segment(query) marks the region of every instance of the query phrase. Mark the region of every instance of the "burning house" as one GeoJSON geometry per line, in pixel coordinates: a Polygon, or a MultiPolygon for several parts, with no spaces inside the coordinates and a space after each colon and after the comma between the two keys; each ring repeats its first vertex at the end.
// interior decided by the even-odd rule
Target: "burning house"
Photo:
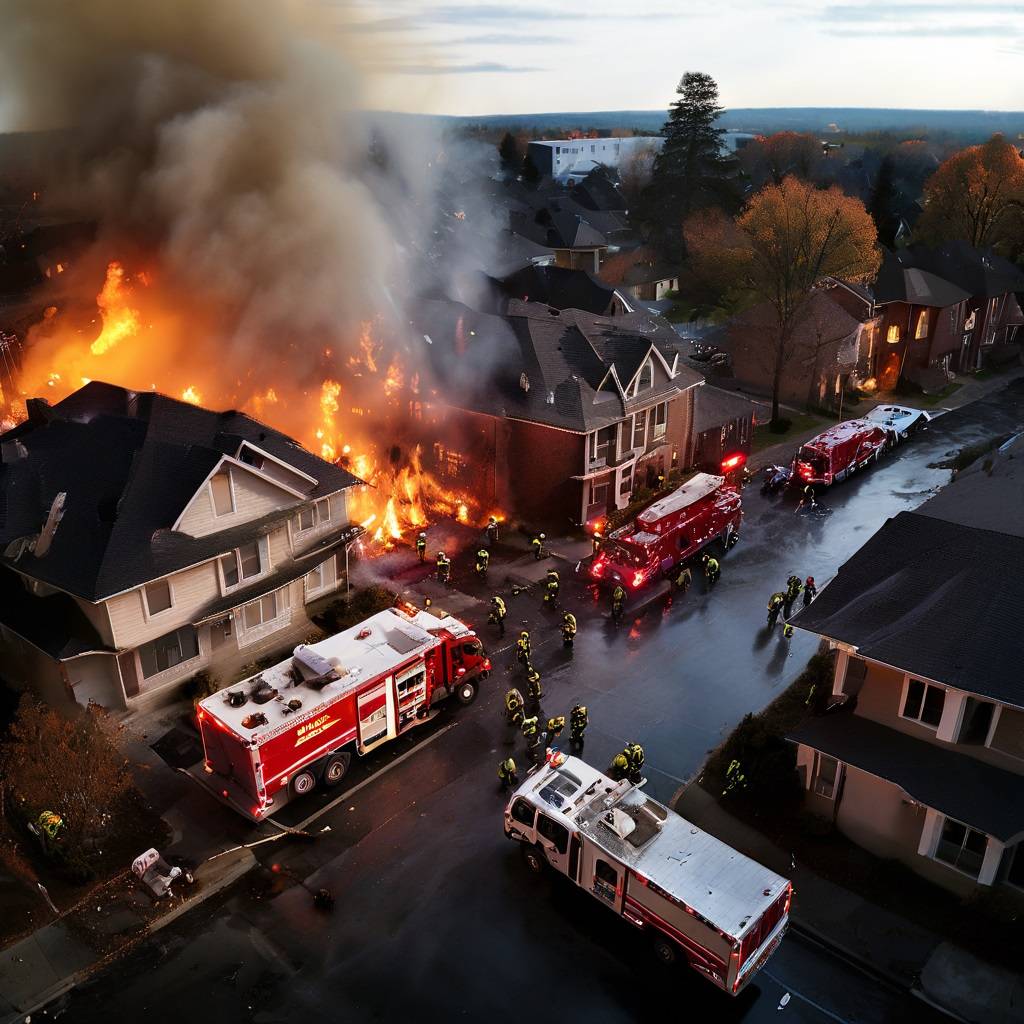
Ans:
{"type": "Polygon", "coordinates": [[[665,322],[636,312],[607,318],[575,310],[511,300],[504,316],[480,313],[456,303],[426,302],[418,323],[439,386],[425,428],[434,433],[437,474],[473,484],[484,502],[510,509],[532,523],[564,527],[591,521],[628,504],[637,488],[656,484],[658,476],[691,463],[694,392],[704,377],[682,364],[677,349],[678,338],[665,322]]]}
{"type": "Polygon", "coordinates": [[[185,681],[201,669],[224,681],[251,662],[294,646],[311,631],[307,606],[345,583],[349,543],[358,532],[349,523],[349,497],[359,481],[345,470],[310,453],[292,439],[237,411],[214,412],[166,396],[92,382],[53,406],[41,399],[28,402],[28,418],[0,436],[0,593],[0,673],[12,683],[37,689],[47,700],[135,707],[174,698],[185,681]]]}

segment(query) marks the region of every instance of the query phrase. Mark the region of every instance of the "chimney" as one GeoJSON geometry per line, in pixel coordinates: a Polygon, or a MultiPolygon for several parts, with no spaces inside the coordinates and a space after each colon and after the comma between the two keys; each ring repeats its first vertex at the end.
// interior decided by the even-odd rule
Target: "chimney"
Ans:
{"type": "Polygon", "coordinates": [[[43,398],[30,398],[26,400],[26,409],[29,422],[42,425],[50,422],[53,418],[53,411],[48,401],[43,398]]]}
{"type": "Polygon", "coordinates": [[[59,492],[54,499],[45,524],[35,544],[34,551],[35,556],[40,558],[46,555],[51,545],[54,536],[62,517],[67,492],[59,492]]]}

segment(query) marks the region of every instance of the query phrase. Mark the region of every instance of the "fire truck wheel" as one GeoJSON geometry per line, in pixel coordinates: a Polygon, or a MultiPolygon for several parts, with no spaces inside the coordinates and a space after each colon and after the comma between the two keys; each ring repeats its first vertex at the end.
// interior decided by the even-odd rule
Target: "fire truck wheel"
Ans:
{"type": "Polygon", "coordinates": [[[468,705],[472,703],[476,696],[477,688],[474,682],[470,681],[462,681],[456,689],[456,695],[459,702],[463,705],[468,705]]]}
{"type": "Polygon", "coordinates": [[[328,788],[336,786],[345,778],[350,764],[350,755],[346,753],[339,753],[330,756],[324,766],[322,774],[323,785],[328,788]]]}
{"type": "Polygon", "coordinates": [[[527,866],[532,873],[538,875],[543,874],[547,866],[547,860],[541,850],[534,846],[524,844],[521,848],[523,858],[527,866]]]}
{"type": "Polygon", "coordinates": [[[674,944],[670,941],[664,938],[658,938],[654,939],[653,948],[655,955],[659,962],[665,965],[671,965],[675,963],[677,958],[677,950],[674,944]]]}
{"type": "Polygon", "coordinates": [[[293,795],[298,796],[304,795],[312,791],[316,786],[317,781],[313,772],[309,769],[303,769],[295,774],[291,781],[291,788],[293,795]]]}

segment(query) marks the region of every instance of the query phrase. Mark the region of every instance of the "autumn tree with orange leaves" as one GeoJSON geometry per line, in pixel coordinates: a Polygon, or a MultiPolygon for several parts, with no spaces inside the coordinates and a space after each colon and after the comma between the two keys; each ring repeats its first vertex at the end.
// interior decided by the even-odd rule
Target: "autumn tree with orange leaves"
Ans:
{"type": "Polygon", "coordinates": [[[741,165],[750,177],[755,189],[767,184],[780,185],[786,176],[792,175],[805,180],[811,180],[822,158],[822,145],[814,135],[789,131],[781,131],[768,136],[759,136],[738,152],[738,157],[741,165]]]}
{"type": "Polygon", "coordinates": [[[986,143],[965,148],[946,159],[926,182],[924,188],[924,211],[917,225],[917,236],[929,244],[961,239],[978,248],[991,247],[1012,253],[1024,245],[1024,161],[1017,149],[997,134],[986,143]]]}
{"type": "Polygon", "coordinates": [[[779,395],[788,366],[800,355],[797,333],[808,313],[809,302],[819,284],[831,277],[857,282],[873,279],[880,263],[875,225],[861,201],[845,194],[837,186],[823,191],[792,176],[757,193],[736,221],[712,211],[690,218],[684,229],[687,249],[695,272],[706,280],[716,280],[723,290],[746,299],[750,304],[765,303],[771,311],[771,326],[765,338],[771,378],[772,420],[779,420],[779,395]]]}

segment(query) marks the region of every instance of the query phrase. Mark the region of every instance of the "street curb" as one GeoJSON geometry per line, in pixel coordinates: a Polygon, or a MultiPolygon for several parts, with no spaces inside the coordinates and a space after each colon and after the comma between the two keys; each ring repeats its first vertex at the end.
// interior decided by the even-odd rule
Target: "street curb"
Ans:
{"type": "Polygon", "coordinates": [[[187,912],[197,907],[232,884],[254,867],[257,862],[251,851],[246,849],[233,865],[221,876],[190,899],[182,902],[166,913],[148,924],[139,935],[135,936],[119,948],[104,955],[86,967],[64,978],[37,995],[32,1005],[23,1007],[0,1019],[0,1024],[21,1024],[27,1016],[36,1012],[89,979],[100,963],[108,963],[119,958],[123,950],[145,936],[154,934],[187,912]]]}
{"type": "Polygon", "coordinates": [[[836,941],[813,926],[793,916],[790,923],[792,930],[854,966],[859,971],[888,986],[901,992],[914,992],[914,983],[866,959],[843,944],[836,941]]]}

